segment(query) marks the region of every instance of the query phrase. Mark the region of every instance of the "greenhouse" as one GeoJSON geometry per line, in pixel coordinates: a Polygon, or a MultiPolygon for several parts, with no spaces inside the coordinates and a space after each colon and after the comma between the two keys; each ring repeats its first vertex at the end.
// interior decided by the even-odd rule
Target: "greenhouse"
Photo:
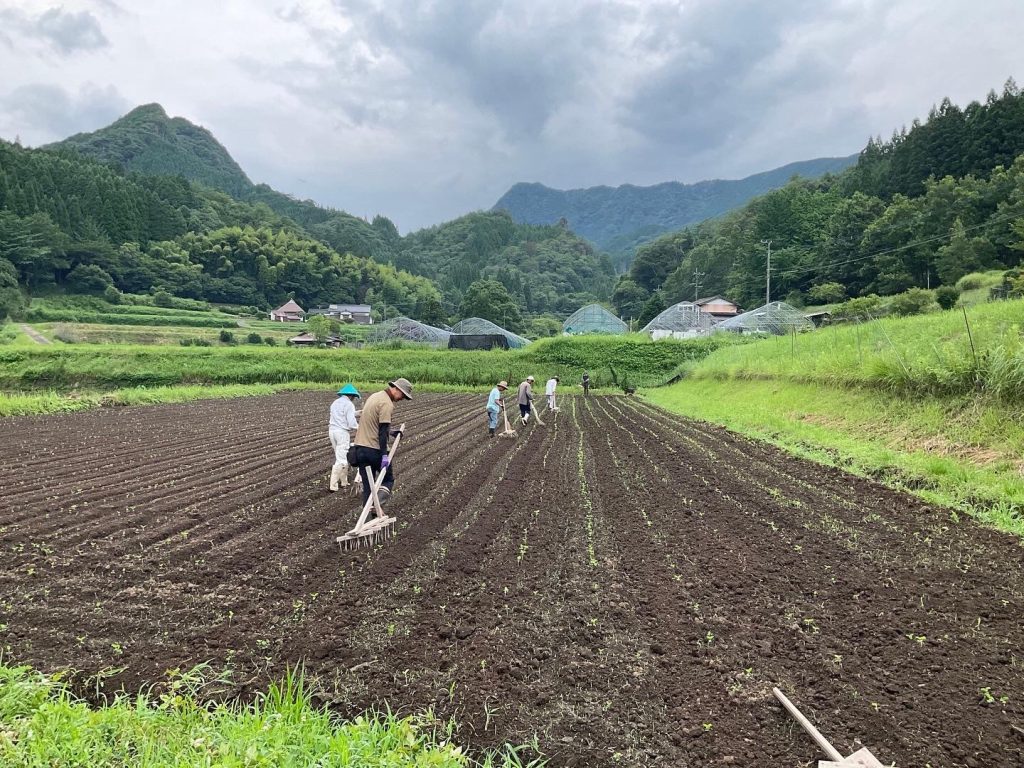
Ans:
{"type": "Polygon", "coordinates": [[[643,328],[642,332],[650,334],[651,338],[655,340],[663,338],[689,338],[708,334],[715,324],[714,318],[700,309],[695,303],[683,301],[673,305],[659,314],[643,328]]]}
{"type": "Polygon", "coordinates": [[[572,314],[563,324],[563,333],[571,335],[582,334],[622,334],[628,332],[628,327],[626,323],[603,307],[595,303],[582,307],[572,314]]]}
{"type": "Polygon", "coordinates": [[[777,301],[728,319],[716,326],[716,330],[730,331],[747,334],[785,335],[795,331],[814,330],[814,324],[799,310],[785,302],[777,301]]]}
{"type": "Polygon", "coordinates": [[[520,348],[530,344],[529,340],[511,332],[485,319],[475,317],[465,319],[453,326],[451,333],[455,335],[502,335],[507,339],[509,348],[520,348]]]}
{"type": "Polygon", "coordinates": [[[367,338],[369,343],[384,343],[390,341],[402,341],[427,344],[440,347],[446,347],[451,333],[442,329],[424,324],[404,316],[400,316],[375,325],[373,330],[367,338]]]}

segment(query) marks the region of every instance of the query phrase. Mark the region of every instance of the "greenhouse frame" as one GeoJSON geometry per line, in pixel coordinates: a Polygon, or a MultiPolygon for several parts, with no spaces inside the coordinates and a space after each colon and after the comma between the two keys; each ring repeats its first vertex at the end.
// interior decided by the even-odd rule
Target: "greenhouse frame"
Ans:
{"type": "Polygon", "coordinates": [[[367,338],[369,343],[380,343],[397,340],[410,342],[427,344],[439,347],[447,347],[451,332],[424,324],[404,316],[399,316],[375,325],[367,338]]]}
{"type": "Polygon", "coordinates": [[[530,340],[506,330],[492,322],[478,317],[471,317],[460,321],[453,326],[451,332],[452,334],[485,335],[497,334],[504,335],[508,341],[509,348],[522,348],[529,344],[530,340]]]}
{"type": "Polygon", "coordinates": [[[746,334],[779,335],[812,330],[816,327],[800,310],[784,302],[775,301],[728,319],[716,326],[716,330],[729,331],[746,334]]]}
{"type": "Polygon", "coordinates": [[[669,307],[660,313],[643,328],[641,332],[648,333],[654,341],[663,338],[690,338],[710,333],[715,324],[714,317],[704,312],[693,302],[683,301],[669,307]]]}
{"type": "Polygon", "coordinates": [[[580,308],[564,321],[562,330],[564,334],[570,335],[585,334],[611,334],[615,335],[627,333],[629,329],[626,323],[602,306],[593,302],[580,308]]]}

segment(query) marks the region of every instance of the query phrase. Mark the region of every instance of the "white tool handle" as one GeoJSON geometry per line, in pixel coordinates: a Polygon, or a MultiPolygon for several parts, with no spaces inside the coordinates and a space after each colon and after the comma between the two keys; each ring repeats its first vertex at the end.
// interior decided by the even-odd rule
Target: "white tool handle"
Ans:
{"type": "MultiPolygon", "coordinates": [[[[374,479],[372,470],[368,471],[373,481],[370,490],[370,495],[364,505],[363,509],[355,527],[348,533],[357,535],[365,524],[371,508],[375,507],[379,516],[383,517],[383,512],[378,497],[378,492],[383,482],[387,469],[382,467],[379,475],[374,479]]],[[[394,455],[400,443],[405,427],[405,422],[399,428],[399,433],[387,454],[389,461],[394,455]]]]}
{"type": "Polygon", "coordinates": [[[816,742],[829,758],[834,761],[844,761],[843,755],[834,748],[828,741],[792,703],[777,687],[773,687],[773,692],[775,696],[804,729],[816,742]]]}

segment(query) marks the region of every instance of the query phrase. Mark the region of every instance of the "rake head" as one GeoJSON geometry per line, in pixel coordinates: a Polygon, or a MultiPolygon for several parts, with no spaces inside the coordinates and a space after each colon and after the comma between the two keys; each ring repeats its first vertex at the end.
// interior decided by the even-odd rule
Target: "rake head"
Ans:
{"type": "Polygon", "coordinates": [[[393,537],[396,519],[392,517],[375,518],[358,530],[354,529],[336,539],[342,552],[353,551],[362,548],[371,548],[377,544],[386,542],[393,537]]]}
{"type": "Polygon", "coordinates": [[[516,431],[510,429],[499,433],[499,437],[505,437],[512,438],[516,437],[516,431]]]}

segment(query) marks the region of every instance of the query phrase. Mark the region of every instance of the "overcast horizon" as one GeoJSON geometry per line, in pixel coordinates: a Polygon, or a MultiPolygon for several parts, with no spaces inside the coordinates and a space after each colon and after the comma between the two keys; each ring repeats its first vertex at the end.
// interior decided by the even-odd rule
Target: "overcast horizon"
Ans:
{"type": "Polygon", "coordinates": [[[964,0],[822,0],[650,2],[612,1],[418,3],[405,0],[225,0],[214,9],[197,0],[149,3],[143,12],[113,0],[0,0],[0,137],[36,146],[103,127],[140,104],[153,103],[210,130],[254,181],[364,217],[385,214],[405,232],[489,207],[515,182],[538,182],[560,189],[740,178],[800,160],[857,153],[873,134],[887,138],[947,96],[962,107],[1019,74],[1023,58],[1010,31],[1024,23],[1024,3],[1008,0],[969,4],[964,0]]]}

